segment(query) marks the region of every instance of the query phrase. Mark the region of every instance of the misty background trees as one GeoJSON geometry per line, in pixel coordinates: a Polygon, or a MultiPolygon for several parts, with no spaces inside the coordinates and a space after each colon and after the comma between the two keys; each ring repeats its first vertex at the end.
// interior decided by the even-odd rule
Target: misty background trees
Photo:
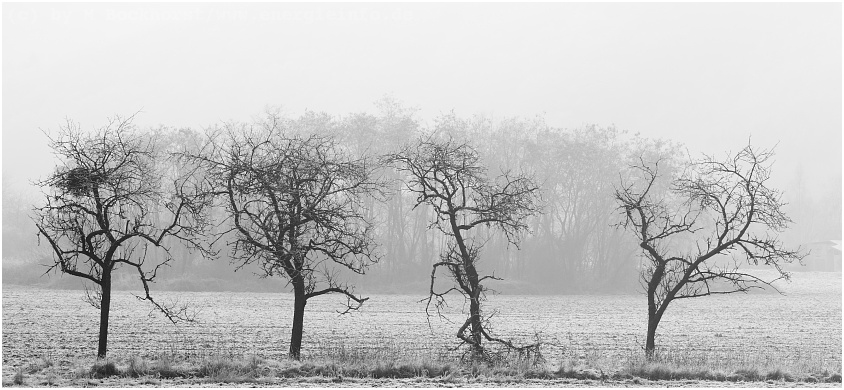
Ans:
{"type": "Polygon", "coordinates": [[[359,309],[367,298],[354,292],[354,285],[373,287],[398,286],[401,293],[415,294],[413,285],[427,285],[428,308],[442,309],[450,292],[463,295],[466,318],[455,334],[476,359],[492,360],[486,345],[493,341],[507,350],[538,355],[540,343],[521,347],[489,332],[491,316],[482,309],[492,282],[512,281],[491,288],[512,293],[524,292],[526,284],[540,287],[527,292],[596,291],[626,292],[625,286],[639,276],[648,300],[648,327],[645,352],[654,356],[656,329],[672,300],[738,292],[771,285],[774,280],[759,277],[746,266],[772,266],[781,278],[789,277],[783,266],[806,257],[799,249],[791,249],[778,237],[790,224],[780,190],[769,187],[773,153],[750,145],[721,160],[708,156],[692,161],[671,141],[647,139],[608,128],[589,127],[570,131],[551,128],[539,119],[493,121],[483,117],[461,118],[451,111],[436,118],[431,128],[417,122],[412,111],[388,99],[380,103],[380,115],[356,114],[340,117],[308,111],[295,118],[270,110],[248,122],[228,122],[199,131],[161,127],[139,133],[128,119],[117,119],[89,134],[70,121],[50,143],[60,162],[52,176],[35,183],[45,191],[33,214],[39,236],[48,242],[47,271],[57,270],[93,283],[96,288],[86,299],[101,311],[99,357],[105,357],[110,299],[117,269],[130,270],[124,281],[140,280],[141,300],[149,301],[170,320],[191,319],[184,306],[161,304],[150,296],[150,282],[162,279],[196,281],[201,267],[213,282],[229,286],[252,282],[243,275],[276,281],[266,290],[294,292],[293,317],[289,357],[300,358],[307,301],[331,293],[346,298],[346,312],[359,309]],[[436,281],[447,274],[445,287],[436,281]]]}
{"type": "MultiPolygon", "coordinates": [[[[635,239],[614,226],[623,220],[614,210],[614,187],[640,155],[677,159],[683,148],[666,140],[652,140],[611,127],[588,126],[572,129],[555,128],[546,124],[542,118],[511,118],[496,120],[481,116],[462,117],[445,113],[465,122],[466,126],[452,134],[455,140],[470,141],[482,157],[482,164],[493,171],[503,167],[532,172],[540,188],[545,207],[543,212],[526,220],[530,232],[522,238],[519,251],[507,250],[506,237],[493,236],[482,249],[483,271],[492,270],[505,281],[495,283],[504,293],[601,293],[636,292],[638,288],[638,247],[635,239]]],[[[380,261],[369,269],[365,278],[348,275],[348,280],[362,291],[425,293],[428,288],[425,277],[447,243],[445,237],[427,227],[433,216],[431,209],[413,206],[415,197],[402,188],[397,170],[384,166],[385,190],[397,194],[381,202],[370,196],[363,200],[362,212],[373,224],[372,237],[383,252],[380,261]]],[[[419,119],[416,110],[391,99],[377,101],[375,113],[332,114],[307,112],[296,121],[312,123],[315,133],[332,136],[353,155],[388,153],[413,140],[434,133],[433,126],[419,119]]],[[[29,220],[33,203],[31,194],[4,185],[4,241],[3,252],[4,282],[78,287],[78,282],[69,279],[41,278],[44,269],[32,264],[50,264],[50,252],[36,244],[36,230],[29,220]]],[[[159,270],[157,288],[179,290],[248,290],[277,291],[286,285],[282,280],[254,278],[262,272],[258,264],[247,264],[236,272],[227,259],[208,261],[176,243],[170,250],[179,260],[159,270]]],[[[814,196],[805,192],[805,181],[796,176],[791,187],[783,188],[784,209],[794,221],[792,227],[781,235],[783,242],[795,247],[806,242],[841,238],[840,198],[831,184],[828,195],[814,196]]],[[[199,146],[204,136],[204,129],[160,127],[151,130],[165,150],[188,150],[199,146]]],[[[118,270],[112,283],[118,288],[132,288],[131,275],[118,270]]],[[[215,209],[216,218],[222,218],[221,210],[215,209]]]]}

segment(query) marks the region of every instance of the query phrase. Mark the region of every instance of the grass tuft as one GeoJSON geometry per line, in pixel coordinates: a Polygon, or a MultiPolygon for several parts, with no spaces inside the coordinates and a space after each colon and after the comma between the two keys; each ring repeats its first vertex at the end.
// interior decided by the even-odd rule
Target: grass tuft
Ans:
{"type": "Polygon", "coordinates": [[[134,355],[129,358],[128,363],[128,367],[126,370],[126,374],[130,376],[135,378],[145,376],[150,373],[150,367],[148,362],[143,358],[139,356],[134,355]]]}
{"type": "Polygon", "coordinates": [[[258,355],[252,354],[246,360],[246,366],[249,370],[254,372],[258,372],[261,367],[265,364],[265,360],[259,357],[258,355]]]}
{"type": "Polygon", "coordinates": [[[256,355],[252,355],[240,362],[236,361],[229,357],[218,355],[203,359],[196,374],[201,377],[205,377],[214,382],[235,383],[254,382],[257,377],[261,374],[265,361],[256,355]]]}
{"type": "Polygon", "coordinates": [[[174,356],[167,353],[162,353],[152,366],[150,370],[150,374],[154,374],[159,377],[164,378],[173,378],[185,376],[183,372],[177,369],[174,356]]]}
{"type": "MultiPolygon", "coordinates": [[[[780,368],[778,368],[772,371],[771,371],[766,375],[766,379],[769,380],[781,381],[792,382],[794,381],[794,377],[789,373],[784,371],[780,368]]],[[[813,377],[808,377],[811,378],[813,377]]]]}
{"type": "Polygon", "coordinates": [[[47,374],[44,382],[42,382],[42,385],[53,386],[55,385],[57,381],[57,376],[53,373],[51,372],[47,374]]]}
{"type": "Polygon", "coordinates": [[[205,377],[214,382],[232,382],[237,375],[238,371],[236,366],[234,366],[230,360],[219,357],[213,357],[209,358],[206,358],[201,364],[197,373],[198,376],[205,377]]]}
{"type": "Polygon", "coordinates": [[[735,371],[734,374],[738,377],[739,381],[759,381],[764,379],[756,368],[742,368],[735,371]]]}
{"type": "Polygon", "coordinates": [[[371,375],[373,379],[390,378],[412,378],[421,375],[422,368],[417,369],[408,364],[397,365],[391,361],[389,362],[378,362],[372,370],[371,375]]]}
{"type": "Polygon", "coordinates": [[[119,375],[120,373],[115,363],[109,360],[98,360],[92,365],[90,372],[91,376],[95,378],[104,378],[119,375]]]}
{"type": "Polygon", "coordinates": [[[22,368],[18,368],[13,378],[13,384],[16,385],[23,385],[24,381],[24,375],[23,370],[22,368]]]}
{"type": "Polygon", "coordinates": [[[29,364],[27,371],[30,375],[41,371],[54,365],[54,361],[50,358],[45,356],[42,356],[35,361],[29,364]]]}

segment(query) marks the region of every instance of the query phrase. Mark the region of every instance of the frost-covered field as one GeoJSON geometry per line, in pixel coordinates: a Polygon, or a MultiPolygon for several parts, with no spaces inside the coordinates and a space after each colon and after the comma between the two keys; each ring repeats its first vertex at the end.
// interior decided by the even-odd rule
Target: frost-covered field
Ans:
{"type": "MultiPolygon", "coordinates": [[[[842,348],[841,273],[794,273],[793,282],[780,285],[787,295],[763,294],[716,296],[675,302],[662,320],[656,343],[678,358],[724,365],[769,362],[772,367],[787,364],[800,369],[802,365],[831,367],[840,373],[842,348]]],[[[229,293],[157,293],[161,299],[179,298],[198,310],[197,323],[173,326],[127,292],[117,292],[112,305],[108,353],[113,356],[142,356],[152,359],[164,352],[186,359],[218,354],[241,355],[256,354],[264,358],[281,359],[287,351],[291,319],[292,296],[283,294],[229,293]]],[[[551,366],[584,359],[619,365],[641,353],[645,330],[645,301],[642,295],[568,296],[518,296],[498,295],[490,297],[488,311],[497,309],[492,328],[497,335],[523,342],[532,341],[537,334],[546,344],[543,353],[551,366]]],[[[343,308],[343,298],[327,296],[312,300],[306,310],[303,358],[324,358],[338,353],[383,356],[437,358],[448,354],[447,347],[454,345],[462,302],[454,299],[446,320],[433,316],[429,325],[420,296],[372,295],[360,312],[339,316],[336,311],[343,308]]],[[[95,356],[99,312],[82,301],[82,291],[44,290],[4,284],[2,307],[3,378],[8,378],[20,367],[44,357],[60,362],[95,356]]]]}

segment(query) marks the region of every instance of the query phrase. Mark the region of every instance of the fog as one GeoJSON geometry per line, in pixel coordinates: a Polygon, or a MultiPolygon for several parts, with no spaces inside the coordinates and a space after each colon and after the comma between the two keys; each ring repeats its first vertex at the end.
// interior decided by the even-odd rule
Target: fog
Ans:
{"type": "Polygon", "coordinates": [[[718,155],[741,149],[748,141],[765,148],[777,146],[772,185],[784,191],[795,225],[782,236],[789,244],[841,239],[842,116],[841,5],[836,3],[800,4],[672,4],[666,3],[454,4],[3,4],[3,117],[2,121],[3,261],[36,258],[34,227],[25,215],[39,193],[29,182],[47,176],[56,164],[42,131],[55,131],[68,118],[89,129],[103,125],[107,117],[139,112],[135,123],[141,127],[188,127],[198,131],[224,121],[249,121],[270,105],[295,118],[307,110],[323,111],[338,117],[361,112],[379,114],[375,103],[387,95],[419,110],[415,114],[422,127],[431,127],[435,118],[453,110],[460,118],[483,117],[498,123],[506,119],[541,120],[550,127],[561,129],[614,128],[649,139],[668,139],[682,144],[694,157],[703,152],[718,155]]]}

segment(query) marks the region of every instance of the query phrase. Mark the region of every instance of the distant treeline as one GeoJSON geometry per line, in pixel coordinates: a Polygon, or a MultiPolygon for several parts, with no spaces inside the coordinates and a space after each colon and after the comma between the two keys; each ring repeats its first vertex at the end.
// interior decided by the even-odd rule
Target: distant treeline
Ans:
{"type": "MultiPolygon", "coordinates": [[[[639,158],[662,158],[669,169],[679,169],[685,152],[681,145],[670,141],[649,139],[610,127],[586,126],[575,129],[561,129],[548,126],[542,118],[493,120],[477,116],[466,118],[450,113],[444,114],[425,124],[414,111],[389,98],[377,103],[378,114],[361,113],[335,116],[326,113],[308,112],[296,118],[282,117],[289,131],[333,136],[353,154],[375,156],[387,154],[424,135],[445,133],[476,148],[491,172],[509,169],[529,173],[541,187],[543,211],[529,221],[530,231],[523,237],[517,251],[503,236],[489,234],[481,256],[480,268],[505,280],[491,283],[489,287],[507,293],[615,293],[636,291],[639,287],[639,249],[633,237],[616,226],[622,219],[613,195],[619,180],[639,158]]],[[[399,171],[385,166],[380,173],[392,188],[385,188],[393,195],[383,199],[369,198],[365,213],[374,224],[380,259],[364,276],[343,274],[362,292],[426,293],[430,280],[431,265],[436,262],[447,239],[429,226],[433,217],[431,208],[413,208],[415,196],[405,188],[399,171]]],[[[41,275],[46,269],[33,264],[51,264],[49,247],[37,247],[35,224],[27,217],[33,205],[41,200],[19,196],[4,186],[3,201],[3,283],[50,284],[67,287],[81,286],[81,282],[66,277],[57,282],[59,273],[52,274],[49,280],[41,275]]],[[[191,252],[174,240],[170,245],[178,260],[161,271],[155,289],[192,290],[277,291],[286,287],[284,280],[256,279],[257,267],[250,264],[232,273],[237,264],[229,264],[225,239],[216,243],[221,254],[213,261],[191,252]]],[[[148,131],[172,152],[199,148],[205,141],[205,130],[161,126],[148,131]]],[[[254,126],[278,115],[267,115],[249,123],[223,123],[214,127],[229,130],[254,126]]],[[[838,224],[811,235],[840,237],[840,202],[838,198],[838,224]]],[[[114,287],[122,287],[119,273],[114,287]]],[[[135,286],[127,277],[126,287],[135,286]]]]}

